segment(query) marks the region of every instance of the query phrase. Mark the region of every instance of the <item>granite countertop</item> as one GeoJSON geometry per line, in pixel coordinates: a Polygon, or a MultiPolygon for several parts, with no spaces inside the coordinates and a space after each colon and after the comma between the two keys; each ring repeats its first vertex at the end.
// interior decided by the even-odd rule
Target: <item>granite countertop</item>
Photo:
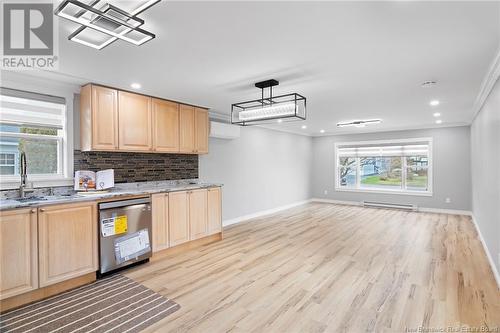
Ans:
{"type": "Polygon", "coordinates": [[[222,184],[200,182],[196,181],[159,181],[157,182],[144,182],[120,184],[116,184],[115,187],[106,193],[94,194],[80,194],[72,189],[62,193],[51,195],[44,195],[39,199],[35,199],[27,201],[19,201],[14,198],[0,199],[0,210],[31,207],[36,207],[57,204],[90,201],[96,201],[104,199],[116,198],[140,195],[147,195],[157,193],[162,193],[198,189],[213,187],[221,187],[222,184]]]}

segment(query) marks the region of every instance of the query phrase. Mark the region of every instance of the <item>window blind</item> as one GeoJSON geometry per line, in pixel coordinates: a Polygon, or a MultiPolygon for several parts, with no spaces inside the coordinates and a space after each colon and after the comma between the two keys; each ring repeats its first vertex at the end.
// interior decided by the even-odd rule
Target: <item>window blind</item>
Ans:
{"type": "Polygon", "coordinates": [[[339,157],[380,157],[403,156],[428,156],[429,152],[429,143],[425,144],[413,144],[403,145],[359,146],[342,146],[338,148],[337,152],[339,157]]]}
{"type": "Polygon", "coordinates": [[[0,91],[0,123],[9,124],[14,124],[27,126],[48,127],[62,129],[65,122],[65,99],[57,97],[42,95],[3,88],[0,91]]]}

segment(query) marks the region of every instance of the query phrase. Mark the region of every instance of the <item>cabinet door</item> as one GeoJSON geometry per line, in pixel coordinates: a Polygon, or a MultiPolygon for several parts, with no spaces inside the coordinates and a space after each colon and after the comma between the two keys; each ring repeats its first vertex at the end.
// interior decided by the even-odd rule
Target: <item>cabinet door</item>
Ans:
{"type": "Polygon", "coordinates": [[[153,240],[152,244],[153,252],[156,252],[165,249],[169,247],[169,238],[168,217],[169,211],[168,207],[169,203],[168,198],[168,194],[153,194],[152,197],[152,236],[153,240]]]}
{"type": "Polygon", "coordinates": [[[84,203],[82,204],[69,204],[44,207],[39,209],[39,276],[40,288],[89,273],[97,271],[98,267],[97,242],[97,212],[95,203],[84,203]]]}
{"type": "Polygon", "coordinates": [[[197,190],[190,191],[189,196],[189,212],[190,234],[190,239],[193,240],[198,239],[204,237],[208,235],[208,227],[207,204],[208,206],[207,197],[207,189],[201,189],[197,190]]]}
{"type": "Polygon", "coordinates": [[[180,108],[180,122],[179,120],[180,128],[179,126],[180,134],[180,153],[195,153],[195,108],[191,106],[183,105],[181,103],[180,108]]]}
{"type": "MultiPolygon", "coordinates": [[[[118,105],[117,90],[98,86],[92,86],[91,116],[92,144],[92,149],[99,150],[116,150],[118,147],[118,105]]],[[[82,117],[81,119],[82,123],[87,120],[82,117]]],[[[81,103],[84,103],[83,98],[81,103]]]]}
{"type": "Polygon", "coordinates": [[[209,188],[208,191],[208,233],[209,235],[221,232],[222,230],[222,214],[221,189],[218,187],[214,188],[209,188]]]}
{"type": "Polygon", "coordinates": [[[171,247],[176,245],[181,244],[189,240],[189,221],[188,192],[173,192],[169,194],[168,199],[169,211],[168,209],[169,235],[169,242],[171,247]]]}
{"type": "Polygon", "coordinates": [[[23,209],[11,211],[0,212],[0,299],[4,299],[27,292],[31,291],[38,288],[37,227],[37,215],[35,209],[23,209]]]}
{"type": "Polygon", "coordinates": [[[172,102],[156,99],[152,99],[153,121],[153,150],[159,152],[179,152],[179,104],[172,102]]]}
{"type": "Polygon", "coordinates": [[[196,108],[195,111],[195,149],[196,153],[201,154],[208,153],[208,148],[209,126],[209,122],[208,111],[204,109],[196,108]]]}
{"type": "Polygon", "coordinates": [[[118,109],[119,121],[119,146],[120,150],[139,151],[148,151],[152,150],[152,121],[151,98],[146,96],[120,91],[118,92],[119,99],[118,109]]]}

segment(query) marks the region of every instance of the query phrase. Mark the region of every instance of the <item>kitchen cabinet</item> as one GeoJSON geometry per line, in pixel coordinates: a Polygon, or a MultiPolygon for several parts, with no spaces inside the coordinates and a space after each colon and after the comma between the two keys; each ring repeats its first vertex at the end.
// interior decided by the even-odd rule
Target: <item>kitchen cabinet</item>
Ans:
{"type": "Polygon", "coordinates": [[[194,240],[222,232],[221,215],[221,190],[218,186],[213,188],[185,191],[171,192],[167,194],[152,194],[152,207],[153,225],[152,229],[153,247],[153,253],[194,240]]]}
{"type": "Polygon", "coordinates": [[[185,191],[178,192],[173,192],[169,193],[168,200],[168,208],[169,206],[168,214],[169,236],[169,245],[172,247],[189,241],[189,210],[188,193],[185,191]]]}
{"type": "Polygon", "coordinates": [[[118,149],[118,90],[110,88],[92,85],[87,85],[81,88],[80,101],[80,121],[81,151],[98,150],[113,151],[118,149]]]}
{"type": "Polygon", "coordinates": [[[37,255],[38,251],[37,240],[37,213],[36,209],[21,209],[17,210],[0,212],[0,299],[4,299],[31,291],[38,288],[38,259],[37,255]]]}
{"type": "Polygon", "coordinates": [[[179,112],[179,119],[180,147],[179,151],[182,153],[195,153],[195,122],[196,114],[195,107],[181,104],[179,112]]]}
{"type": "Polygon", "coordinates": [[[119,90],[118,95],[119,134],[119,149],[123,151],[148,151],[152,150],[152,121],[151,98],[146,96],[120,91],[119,90]]]}
{"type": "Polygon", "coordinates": [[[203,154],[208,153],[208,148],[209,126],[209,122],[208,111],[204,109],[199,108],[195,108],[195,152],[199,154],[203,154]]]}
{"type": "Polygon", "coordinates": [[[207,210],[208,208],[208,204],[207,189],[200,189],[198,190],[193,190],[188,192],[189,196],[189,212],[190,240],[198,239],[204,237],[208,235],[208,214],[207,210]]]}
{"type": "Polygon", "coordinates": [[[208,110],[201,108],[139,94],[96,85],[90,84],[81,87],[80,100],[80,125],[81,151],[117,151],[200,154],[208,153],[209,121],[208,110]]]}
{"type": "Polygon", "coordinates": [[[222,204],[221,187],[208,188],[207,198],[208,202],[208,234],[211,235],[222,231],[222,204]]]}
{"type": "Polygon", "coordinates": [[[97,236],[97,217],[96,202],[91,203],[63,204],[39,208],[38,224],[39,240],[39,286],[43,287],[99,270],[98,269],[97,236]]]}
{"type": "Polygon", "coordinates": [[[152,194],[152,247],[153,253],[164,249],[169,248],[169,195],[161,193],[162,194],[152,194]]]}
{"type": "Polygon", "coordinates": [[[179,104],[173,102],[152,98],[153,124],[153,150],[157,152],[179,152],[179,104]]]}

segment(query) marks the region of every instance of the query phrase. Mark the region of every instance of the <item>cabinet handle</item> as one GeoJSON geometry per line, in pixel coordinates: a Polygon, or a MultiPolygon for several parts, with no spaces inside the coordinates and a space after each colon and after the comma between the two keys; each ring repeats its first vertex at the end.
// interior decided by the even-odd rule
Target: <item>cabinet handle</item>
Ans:
{"type": "Polygon", "coordinates": [[[36,213],[36,209],[31,209],[31,213],[36,213]]]}
{"type": "Polygon", "coordinates": [[[43,208],[38,209],[41,211],[39,212],[45,212],[45,209],[43,208]]]}

